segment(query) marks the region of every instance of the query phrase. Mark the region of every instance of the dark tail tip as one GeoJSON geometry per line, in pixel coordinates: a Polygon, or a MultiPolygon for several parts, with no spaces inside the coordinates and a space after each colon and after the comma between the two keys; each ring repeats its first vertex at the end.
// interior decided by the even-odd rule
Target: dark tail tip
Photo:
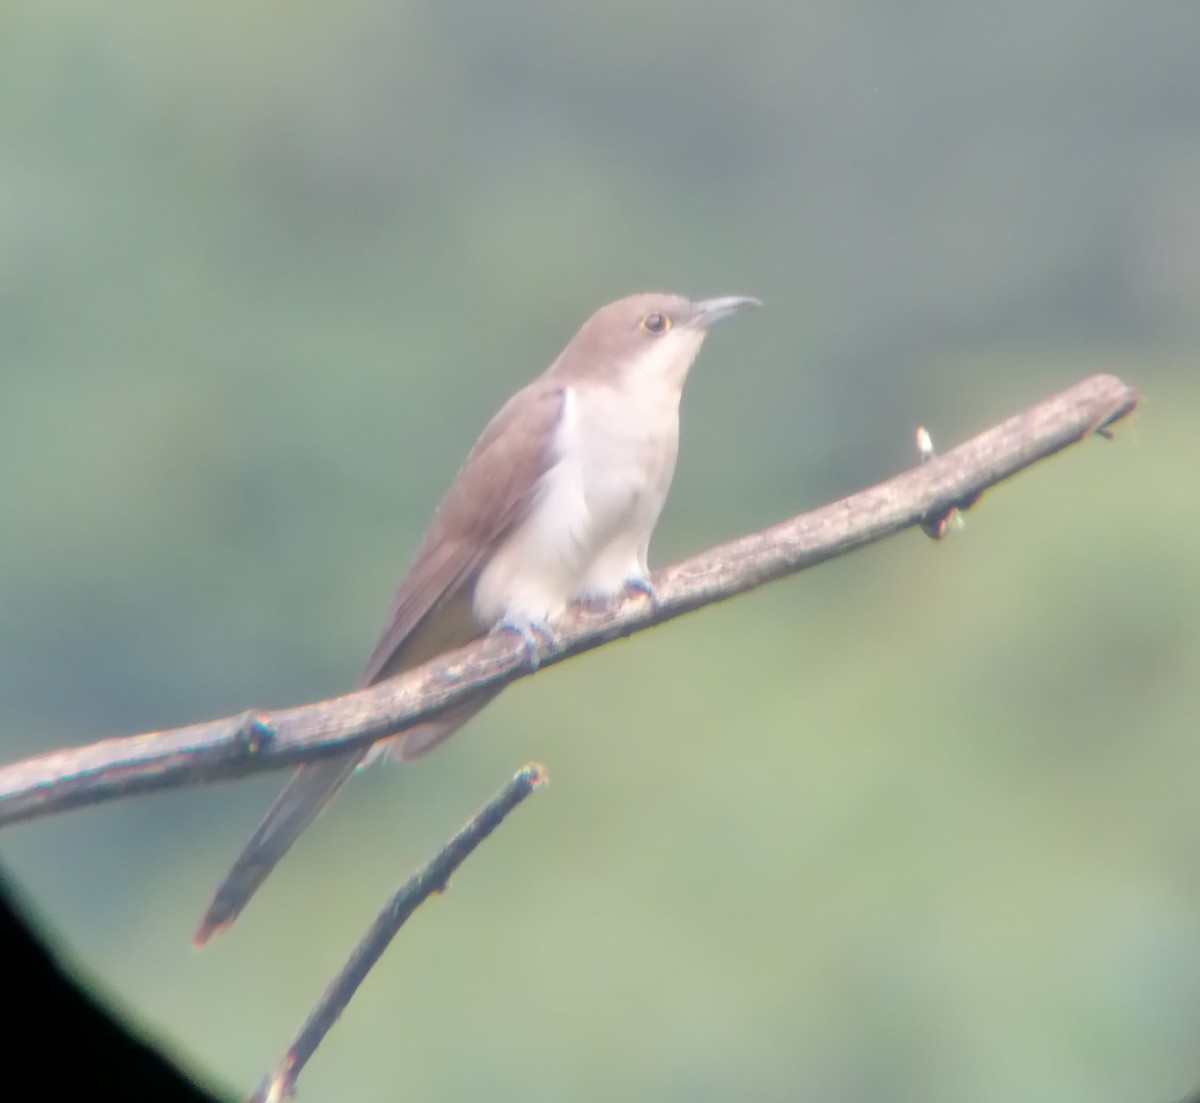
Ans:
{"type": "Polygon", "coordinates": [[[217,926],[210,923],[206,916],[197,927],[192,936],[191,942],[193,947],[197,949],[203,948],[207,943],[211,936],[218,930],[217,926]]]}
{"type": "Polygon", "coordinates": [[[232,924],[241,910],[241,902],[236,903],[229,900],[225,894],[226,885],[222,885],[197,926],[191,940],[194,947],[198,949],[206,945],[210,938],[232,924]]]}

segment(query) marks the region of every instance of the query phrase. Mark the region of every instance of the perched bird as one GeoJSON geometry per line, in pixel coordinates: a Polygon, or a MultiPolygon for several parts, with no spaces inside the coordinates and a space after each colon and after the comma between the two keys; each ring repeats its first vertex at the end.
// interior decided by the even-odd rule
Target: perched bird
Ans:
{"type": "MultiPolygon", "coordinates": [[[[360,682],[362,688],[398,674],[500,628],[520,632],[528,641],[574,601],[611,598],[632,586],[652,594],[647,565],[648,544],[667,495],[677,456],[679,400],[687,376],[712,323],[760,304],[749,297],[723,297],[694,302],[671,294],[637,294],[604,306],[588,319],[549,368],[514,395],[489,422],[436,510],[397,593],[360,682]]],[[[215,931],[231,923],[291,844],[364,760],[388,754],[408,761],[450,736],[496,695],[488,692],[367,749],[303,765],[296,770],[216,892],[195,933],[193,943],[203,945],[215,931]]]]}

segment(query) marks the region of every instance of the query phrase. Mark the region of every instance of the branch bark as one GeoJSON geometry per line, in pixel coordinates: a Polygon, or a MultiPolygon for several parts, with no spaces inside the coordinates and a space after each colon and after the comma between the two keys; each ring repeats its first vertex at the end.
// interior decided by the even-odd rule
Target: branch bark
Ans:
{"type": "Polygon", "coordinates": [[[969,508],[986,489],[1095,432],[1108,436],[1107,426],[1134,411],[1137,392],[1114,376],[1095,375],[900,475],[825,506],[693,556],[654,574],[657,604],[637,593],[600,610],[574,606],[554,627],[555,640],[542,642],[532,662],[523,640],[511,635],[490,636],[397,678],[351,694],[308,705],[275,711],[256,711],[177,729],[105,740],[90,745],[36,756],[0,769],[0,825],[146,791],[234,777],[295,764],[383,738],[454,705],[486,686],[504,685],[532,671],[817,564],[918,524],[932,535],[941,532],[941,521],[953,508],[969,508]]]}
{"type": "Polygon", "coordinates": [[[283,1056],[251,1097],[250,1103],[277,1103],[293,1097],[296,1079],[403,924],[430,895],[446,890],[450,877],[483,840],[488,837],[515,808],[548,780],[544,768],[534,763],[524,766],[464,827],[451,838],[427,864],[409,878],[387,902],[337,975],[331,982],[283,1056]]]}

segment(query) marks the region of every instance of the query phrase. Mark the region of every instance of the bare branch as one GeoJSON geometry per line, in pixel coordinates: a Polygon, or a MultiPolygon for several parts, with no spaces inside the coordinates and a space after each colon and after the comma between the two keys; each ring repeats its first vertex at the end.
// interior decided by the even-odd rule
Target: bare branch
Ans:
{"type": "Polygon", "coordinates": [[[548,781],[544,768],[531,763],[522,768],[441,850],[391,897],[315,1007],[283,1057],[255,1092],[250,1103],[275,1103],[292,1097],[297,1077],[395,935],[419,905],[432,894],[444,890],[452,873],[501,822],[537,788],[548,781]]]}
{"type": "Polygon", "coordinates": [[[1116,377],[1097,374],[900,475],[828,505],[709,550],[655,573],[656,606],[643,594],[632,595],[601,610],[573,607],[555,626],[556,640],[543,642],[533,665],[523,640],[511,635],[490,636],[394,679],[348,695],[305,706],[269,712],[254,712],[172,730],[106,740],[86,746],[37,756],[0,769],[0,825],[145,791],[239,776],[298,763],[386,737],[464,700],[485,686],[505,685],[531,671],[757,587],[921,523],[931,535],[942,531],[940,521],[954,509],[968,509],[986,489],[1095,432],[1110,435],[1107,427],[1136,408],[1138,394],[1116,377]]]}

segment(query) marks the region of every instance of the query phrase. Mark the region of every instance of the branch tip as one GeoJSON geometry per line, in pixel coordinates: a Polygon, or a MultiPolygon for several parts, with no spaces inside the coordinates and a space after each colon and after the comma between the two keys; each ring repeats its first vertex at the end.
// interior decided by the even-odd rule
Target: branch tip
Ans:
{"type": "Polygon", "coordinates": [[[418,871],[414,874],[389,898],[338,974],[325,991],[282,1058],[251,1097],[251,1103],[277,1103],[292,1098],[297,1078],[395,935],[420,904],[431,895],[444,891],[450,876],[520,803],[548,781],[544,767],[531,762],[519,770],[497,794],[418,871]]]}

